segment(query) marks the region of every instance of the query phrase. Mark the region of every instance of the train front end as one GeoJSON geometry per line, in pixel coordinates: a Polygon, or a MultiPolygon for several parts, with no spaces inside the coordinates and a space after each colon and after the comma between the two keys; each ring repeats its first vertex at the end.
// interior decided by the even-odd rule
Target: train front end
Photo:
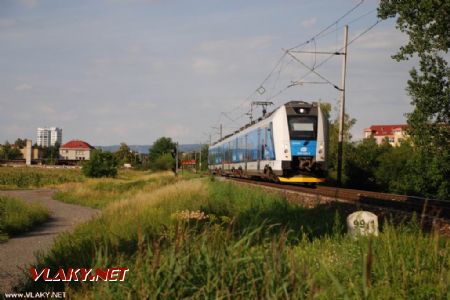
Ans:
{"type": "Polygon", "coordinates": [[[291,159],[282,161],[283,176],[278,177],[280,182],[299,183],[309,183],[313,184],[325,181],[328,133],[328,119],[324,117],[319,103],[309,103],[301,101],[293,101],[285,104],[287,131],[287,136],[289,136],[289,142],[285,144],[284,154],[291,159]]]}

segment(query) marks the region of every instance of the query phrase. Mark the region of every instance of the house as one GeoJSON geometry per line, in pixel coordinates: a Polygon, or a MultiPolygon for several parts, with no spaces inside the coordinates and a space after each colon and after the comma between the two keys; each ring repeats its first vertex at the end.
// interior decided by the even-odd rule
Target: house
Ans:
{"type": "Polygon", "coordinates": [[[70,160],[89,160],[90,158],[91,153],[95,148],[88,143],[80,140],[72,140],[60,146],[59,152],[61,159],[70,160]]]}
{"type": "Polygon", "coordinates": [[[402,140],[408,137],[405,129],[409,126],[405,124],[401,124],[399,125],[372,125],[371,127],[364,129],[364,138],[373,137],[378,145],[382,144],[383,140],[387,139],[392,146],[398,146],[402,140]]]}

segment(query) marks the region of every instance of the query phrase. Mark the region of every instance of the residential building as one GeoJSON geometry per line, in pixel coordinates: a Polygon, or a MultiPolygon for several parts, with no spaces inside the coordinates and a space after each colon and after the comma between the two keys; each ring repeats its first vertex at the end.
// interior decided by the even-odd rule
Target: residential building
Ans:
{"type": "Polygon", "coordinates": [[[38,146],[47,147],[54,146],[57,142],[60,146],[62,142],[62,129],[57,127],[46,127],[42,128],[37,128],[37,138],[36,142],[38,146]]]}
{"type": "Polygon", "coordinates": [[[386,138],[392,146],[398,146],[402,140],[408,137],[405,129],[409,126],[405,124],[401,124],[399,125],[372,125],[371,127],[364,129],[364,138],[373,137],[378,145],[381,145],[386,138]]]}
{"type": "Polygon", "coordinates": [[[91,153],[95,148],[88,143],[80,140],[72,140],[60,146],[59,152],[61,159],[68,160],[89,160],[90,158],[91,153]]]}

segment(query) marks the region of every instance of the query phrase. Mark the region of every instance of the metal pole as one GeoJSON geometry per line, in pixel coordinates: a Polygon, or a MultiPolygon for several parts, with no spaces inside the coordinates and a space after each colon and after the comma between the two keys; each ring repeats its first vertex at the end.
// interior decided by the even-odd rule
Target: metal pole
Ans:
{"type": "Polygon", "coordinates": [[[178,174],[178,141],[176,144],[176,163],[175,174],[178,174]]]}
{"type": "Polygon", "coordinates": [[[201,173],[202,160],[202,156],[201,158],[202,154],[202,143],[200,143],[200,147],[199,158],[199,170],[201,173]]]}
{"type": "Polygon", "coordinates": [[[348,32],[348,25],[346,25],[344,29],[344,44],[343,61],[342,66],[341,89],[340,113],[340,115],[338,142],[338,153],[337,176],[337,184],[340,185],[342,184],[342,171],[343,149],[344,126],[345,116],[345,84],[346,74],[347,54],[348,32]]]}

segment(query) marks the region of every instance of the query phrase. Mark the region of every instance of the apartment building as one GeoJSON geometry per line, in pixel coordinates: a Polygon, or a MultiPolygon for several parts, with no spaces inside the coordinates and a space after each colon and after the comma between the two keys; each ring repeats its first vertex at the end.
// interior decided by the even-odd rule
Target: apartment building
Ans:
{"type": "Polygon", "coordinates": [[[57,143],[61,145],[62,141],[62,129],[57,127],[46,127],[42,128],[37,128],[37,137],[36,142],[38,146],[47,147],[53,146],[57,143]]]}

